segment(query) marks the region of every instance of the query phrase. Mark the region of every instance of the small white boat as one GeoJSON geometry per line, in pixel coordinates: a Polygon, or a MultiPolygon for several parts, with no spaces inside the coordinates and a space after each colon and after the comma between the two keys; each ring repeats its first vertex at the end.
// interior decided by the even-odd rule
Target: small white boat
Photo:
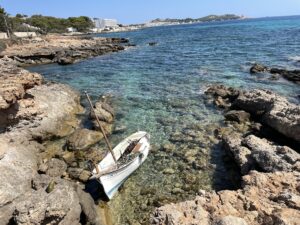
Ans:
{"type": "Polygon", "coordinates": [[[105,192],[108,198],[111,199],[120,187],[124,182],[146,159],[148,155],[150,148],[150,137],[148,133],[140,131],[131,135],[119,143],[113,150],[114,155],[118,163],[116,164],[110,151],[98,165],[97,165],[99,173],[97,173],[96,167],[93,171],[93,175],[91,179],[98,179],[102,185],[105,192]]]}

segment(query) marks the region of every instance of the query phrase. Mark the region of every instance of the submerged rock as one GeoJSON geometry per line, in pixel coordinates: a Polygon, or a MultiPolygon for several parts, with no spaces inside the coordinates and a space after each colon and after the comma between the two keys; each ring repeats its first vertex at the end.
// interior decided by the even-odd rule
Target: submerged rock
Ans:
{"type": "Polygon", "coordinates": [[[252,74],[256,73],[260,73],[269,72],[269,71],[268,67],[264,66],[265,65],[257,64],[257,63],[253,65],[250,69],[250,73],[252,74]]]}
{"type": "Polygon", "coordinates": [[[254,74],[257,73],[263,73],[267,72],[272,74],[275,75],[280,75],[286,79],[295,82],[300,82],[300,70],[291,70],[275,68],[266,67],[266,66],[258,64],[254,64],[250,69],[250,73],[254,74]]]}
{"type": "Polygon", "coordinates": [[[158,44],[157,42],[149,42],[148,45],[150,46],[154,46],[158,44]]]}

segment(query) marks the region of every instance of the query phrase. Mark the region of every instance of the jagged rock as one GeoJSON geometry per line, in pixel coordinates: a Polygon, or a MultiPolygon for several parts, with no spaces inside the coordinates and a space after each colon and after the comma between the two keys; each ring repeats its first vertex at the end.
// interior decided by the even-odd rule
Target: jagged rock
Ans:
{"type": "Polygon", "coordinates": [[[32,187],[34,190],[38,190],[43,189],[45,190],[49,184],[51,180],[51,177],[45,174],[38,174],[33,178],[32,183],[32,187]]]}
{"type": "Polygon", "coordinates": [[[278,74],[284,77],[285,79],[296,82],[300,82],[300,70],[290,70],[274,68],[271,68],[270,71],[270,73],[274,74],[278,74]]]}
{"type": "Polygon", "coordinates": [[[234,121],[241,123],[244,122],[249,121],[250,117],[250,114],[244,111],[240,110],[233,110],[229,111],[224,115],[227,120],[234,121]]]}
{"type": "Polygon", "coordinates": [[[68,138],[67,142],[67,146],[69,150],[85,150],[97,143],[103,138],[103,135],[99,132],[86,129],[78,129],[68,138]]]}
{"type": "Polygon", "coordinates": [[[99,214],[98,216],[97,210],[98,210],[91,195],[85,192],[78,186],[76,190],[79,197],[79,201],[82,211],[84,214],[87,220],[91,224],[95,225],[99,225],[103,224],[103,223],[99,214]]]}
{"type": "Polygon", "coordinates": [[[288,147],[275,145],[271,143],[264,139],[259,138],[253,135],[250,135],[244,139],[243,142],[251,151],[251,156],[259,166],[262,169],[267,172],[284,171],[292,171],[296,169],[300,172],[295,166],[296,162],[300,161],[300,154],[288,147]]]}
{"type": "Polygon", "coordinates": [[[79,203],[79,198],[73,186],[70,182],[64,181],[61,180],[50,193],[48,193],[41,189],[24,195],[16,205],[16,208],[14,214],[14,219],[17,224],[35,224],[37,225],[47,221],[48,224],[54,223],[59,224],[79,224],[81,211],[81,207],[79,203]]]}
{"type": "Polygon", "coordinates": [[[17,67],[11,60],[7,59],[1,59],[0,62],[0,110],[7,109],[11,106],[17,102],[17,100],[23,98],[26,90],[35,86],[36,85],[41,85],[43,79],[41,75],[36,73],[32,73],[24,69],[17,67]]]}
{"type": "Polygon", "coordinates": [[[243,177],[242,190],[233,191],[207,192],[203,195],[197,197],[192,201],[188,201],[180,203],[166,205],[156,209],[152,215],[150,221],[151,224],[157,224],[161,225],[168,224],[179,224],[183,225],[192,224],[244,224],[254,225],[267,224],[291,224],[296,225],[300,218],[299,210],[294,206],[298,204],[299,193],[296,188],[300,178],[300,173],[295,172],[260,173],[252,170],[249,175],[243,177]]]}
{"type": "Polygon", "coordinates": [[[75,59],[70,57],[60,57],[57,59],[57,63],[60,65],[66,65],[73,64],[75,61],[75,59]]]}
{"type": "MultiPolygon", "coordinates": [[[[100,120],[104,122],[109,123],[113,122],[114,118],[114,113],[112,108],[106,103],[102,101],[97,101],[94,107],[94,110],[96,114],[99,119],[100,120]]],[[[90,115],[91,118],[95,120],[95,116],[93,112],[91,112],[90,115]]]]}
{"type": "Polygon", "coordinates": [[[226,216],[224,217],[217,222],[216,225],[248,225],[248,223],[243,219],[238,217],[230,216],[226,216]]]}
{"type": "Polygon", "coordinates": [[[234,160],[239,166],[243,175],[247,174],[253,167],[254,169],[254,161],[251,155],[252,154],[250,149],[242,145],[243,137],[242,139],[241,135],[235,132],[223,136],[223,144],[225,149],[229,152],[232,157],[233,155],[234,160]]]}
{"type": "Polygon", "coordinates": [[[268,67],[264,66],[265,65],[257,64],[257,63],[253,65],[250,69],[250,73],[254,74],[255,73],[262,73],[267,72],[269,71],[268,67]]]}
{"type": "Polygon", "coordinates": [[[87,182],[88,180],[91,176],[91,172],[86,170],[84,170],[80,173],[79,180],[83,182],[87,182]]]}
{"type": "Polygon", "coordinates": [[[254,74],[255,73],[263,73],[268,72],[274,75],[280,75],[286,79],[295,82],[300,82],[300,70],[291,70],[275,68],[266,67],[266,66],[258,64],[254,64],[250,69],[250,73],[254,74]]]}
{"type": "Polygon", "coordinates": [[[67,166],[65,162],[61,160],[55,158],[51,158],[49,162],[47,162],[47,169],[46,174],[51,177],[61,177],[63,175],[67,168],[67,166]]]}
{"type": "Polygon", "coordinates": [[[71,178],[75,179],[79,179],[80,176],[83,170],[82,168],[69,167],[67,171],[71,178]]]}
{"type": "Polygon", "coordinates": [[[254,115],[260,115],[263,123],[268,125],[280,133],[299,142],[300,142],[300,106],[288,102],[285,98],[278,95],[270,91],[266,90],[261,90],[255,89],[255,90],[244,92],[234,101],[233,106],[244,110],[254,115]]]}
{"type": "Polygon", "coordinates": [[[220,97],[224,99],[228,98],[231,102],[232,101],[236,98],[237,98],[240,92],[240,91],[231,87],[227,87],[223,85],[212,85],[208,87],[208,88],[205,92],[206,94],[211,95],[215,97],[220,97]]]}

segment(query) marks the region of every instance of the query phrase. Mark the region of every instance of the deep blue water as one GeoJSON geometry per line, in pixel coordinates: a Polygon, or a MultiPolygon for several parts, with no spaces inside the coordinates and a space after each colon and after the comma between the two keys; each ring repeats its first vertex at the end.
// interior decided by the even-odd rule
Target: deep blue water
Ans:
{"type": "MultiPolygon", "coordinates": [[[[190,198],[197,193],[197,189],[210,189],[213,182],[212,174],[220,174],[225,179],[218,182],[226,183],[226,175],[221,165],[205,171],[200,171],[189,165],[189,160],[193,160],[200,164],[205,164],[202,159],[211,160],[212,164],[217,164],[218,159],[214,159],[214,155],[204,151],[213,151],[215,145],[214,140],[210,139],[212,129],[222,118],[219,112],[204,103],[203,93],[209,83],[220,83],[245,89],[260,88],[265,88],[273,90],[287,97],[292,101],[297,102],[297,97],[300,93],[299,86],[283,79],[275,81],[270,80],[267,74],[254,76],[249,74],[251,63],[258,62],[266,65],[294,69],[300,67],[300,63],[295,61],[300,55],[300,17],[282,17],[226,22],[158,27],[131,32],[121,33],[112,33],[98,36],[125,37],[138,46],[123,51],[86,60],[70,66],[46,65],[31,67],[30,70],[42,73],[47,79],[69,84],[79,90],[86,90],[94,96],[105,94],[112,94],[118,115],[116,126],[125,125],[127,129],[124,134],[113,135],[112,139],[115,144],[125,136],[137,130],[145,130],[151,133],[154,149],[161,149],[162,144],[171,143],[176,145],[177,155],[158,151],[152,154],[144,166],[125,184],[124,189],[109,206],[122,216],[121,208],[127,206],[126,214],[129,220],[137,217],[137,207],[147,201],[144,211],[149,212],[161,196],[168,197],[168,201],[175,201],[190,198]],[[161,171],[167,168],[171,168],[177,171],[187,170],[201,179],[191,185],[191,190],[180,186],[185,180],[186,174],[179,175],[165,174],[161,171]],[[139,197],[138,193],[142,189],[150,186],[158,190],[149,197],[139,197]],[[186,193],[172,194],[172,190],[179,185],[186,193]],[[157,46],[148,46],[148,42],[157,42],[157,46]],[[184,141],[178,142],[175,137],[181,136],[184,141]],[[128,208],[128,202],[133,203],[128,208]]],[[[118,219],[116,223],[127,223],[118,219]]]]}

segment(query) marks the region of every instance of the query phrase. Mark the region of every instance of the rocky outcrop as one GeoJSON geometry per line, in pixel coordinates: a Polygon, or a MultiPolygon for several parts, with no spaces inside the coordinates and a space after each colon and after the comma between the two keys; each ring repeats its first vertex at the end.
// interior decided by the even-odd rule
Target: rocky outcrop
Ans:
{"type": "Polygon", "coordinates": [[[26,90],[36,85],[40,85],[43,81],[42,76],[36,73],[32,73],[28,71],[21,68],[15,66],[12,59],[7,58],[3,58],[5,59],[0,60],[0,110],[7,109],[11,107],[14,104],[20,99],[24,97],[26,90]]]}
{"type": "Polygon", "coordinates": [[[122,38],[99,38],[77,37],[58,36],[54,35],[48,35],[48,36],[41,38],[40,37],[25,41],[20,44],[13,45],[9,47],[1,53],[0,57],[6,56],[12,59],[16,62],[21,65],[30,65],[52,63],[57,63],[63,65],[71,64],[79,60],[112,52],[117,52],[126,48],[120,44],[123,43],[127,43],[129,40],[122,38]]]}
{"type": "Polygon", "coordinates": [[[233,133],[224,136],[223,139],[224,146],[225,148],[239,166],[243,175],[248,174],[249,171],[255,169],[261,171],[268,172],[285,171],[289,172],[292,171],[296,171],[300,172],[300,154],[290,148],[286,146],[281,146],[264,139],[251,135],[244,137],[234,131],[233,133]]]}
{"type": "Polygon", "coordinates": [[[271,225],[281,225],[283,224],[296,225],[300,218],[299,210],[300,202],[299,182],[300,174],[296,172],[260,173],[253,170],[250,174],[243,177],[243,185],[242,189],[235,191],[208,192],[202,191],[202,195],[191,201],[175,204],[171,204],[163,206],[155,210],[150,220],[151,224],[183,224],[181,225],[190,224],[214,225],[225,224],[245,224],[258,225],[262,224],[271,225]]]}
{"type": "MultiPolygon", "coordinates": [[[[115,114],[114,116],[114,111],[110,105],[110,104],[107,103],[107,99],[106,97],[102,97],[100,100],[95,103],[94,108],[96,115],[100,121],[101,124],[107,134],[113,133],[112,132],[112,124],[114,120],[115,114]]],[[[91,110],[90,112],[90,119],[92,120],[94,127],[96,130],[100,130],[100,128],[96,119],[95,115],[91,110]]]]}
{"type": "MultiPolygon", "coordinates": [[[[249,91],[240,91],[220,85],[214,85],[208,88],[206,94],[213,97],[216,105],[220,107],[220,102],[225,102],[222,108],[229,109],[238,109],[249,113],[264,124],[269,126],[278,132],[289,138],[293,139],[298,142],[300,142],[300,106],[289,102],[287,99],[271,91],[256,89],[249,91]]],[[[239,119],[236,111],[230,111],[224,116],[231,120],[240,121],[241,117],[241,112],[239,112],[239,119]]],[[[248,119],[248,115],[242,112],[244,119],[248,119]]]]}
{"type": "Polygon", "coordinates": [[[275,68],[271,68],[260,64],[255,64],[250,68],[250,72],[251,74],[262,73],[270,73],[276,75],[280,75],[286,79],[297,83],[300,83],[300,70],[291,70],[275,68]]]}
{"type": "MultiPolygon", "coordinates": [[[[1,60],[3,75],[12,82],[2,86],[4,99],[9,106],[0,109],[0,113],[7,116],[6,121],[0,121],[6,132],[0,133],[0,224],[14,223],[19,224],[79,224],[83,218],[86,223],[101,224],[93,199],[71,180],[67,173],[67,168],[70,162],[56,153],[48,153],[44,141],[68,136],[78,128],[79,124],[78,113],[82,113],[83,109],[80,104],[80,95],[66,85],[50,83],[42,84],[42,77],[38,74],[33,74],[17,67],[8,60],[1,60]],[[17,87],[18,89],[9,87],[17,87]],[[9,100],[8,96],[12,96],[9,100]]],[[[79,180],[86,181],[90,175],[85,170],[81,170],[79,180]]]]}
{"type": "Polygon", "coordinates": [[[299,142],[300,142],[300,106],[293,104],[289,102],[284,98],[270,91],[266,90],[257,90],[246,91],[239,95],[239,97],[234,101],[233,106],[244,110],[252,114],[260,116],[262,122],[266,124],[274,129],[280,133],[299,142]]]}

